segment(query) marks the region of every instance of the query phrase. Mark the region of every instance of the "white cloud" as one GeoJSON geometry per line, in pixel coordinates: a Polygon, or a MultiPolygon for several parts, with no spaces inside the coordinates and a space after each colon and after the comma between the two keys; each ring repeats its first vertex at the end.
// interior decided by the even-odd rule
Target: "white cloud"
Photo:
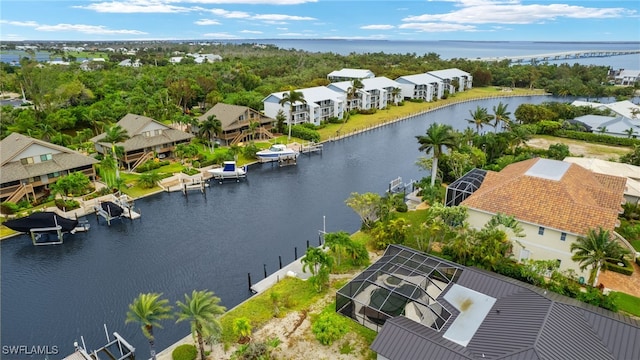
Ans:
{"type": "Polygon", "coordinates": [[[4,20],[0,20],[0,23],[5,24],[16,26],[29,27],[35,27],[39,25],[34,21],[14,21],[4,20]]]}
{"type": "Polygon", "coordinates": [[[210,25],[220,25],[221,23],[216,20],[210,19],[202,19],[195,21],[194,24],[199,25],[205,26],[210,25]]]}
{"type": "Polygon", "coordinates": [[[220,16],[226,18],[233,18],[235,19],[248,18],[251,16],[249,13],[241,11],[228,11],[223,9],[219,9],[215,8],[217,9],[211,9],[207,10],[209,11],[215,15],[220,16]]]}
{"type": "Polygon", "coordinates": [[[207,33],[202,35],[207,38],[220,39],[234,39],[238,38],[237,36],[227,33],[222,32],[220,33],[207,33]]]}
{"type": "Polygon", "coordinates": [[[77,32],[87,34],[91,34],[110,35],[117,34],[140,35],[146,34],[148,33],[136,30],[116,29],[110,29],[104,26],[100,25],[68,24],[59,24],[55,25],[39,25],[34,29],[39,31],[54,32],[77,32]]]}
{"type": "Polygon", "coordinates": [[[263,34],[263,32],[261,31],[245,30],[240,31],[241,33],[254,34],[263,34]]]}
{"type": "Polygon", "coordinates": [[[416,30],[420,32],[427,32],[434,33],[445,32],[462,31],[473,32],[478,30],[475,26],[458,24],[439,23],[435,23],[413,23],[403,24],[398,27],[401,29],[409,29],[416,30]]]}
{"type": "Polygon", "coordinates": [[[304,21],[317,20],[316,18],[310,17],[296,16],[280,14],[264,14],[260,15],[256,15],[251,18],[258,20],[275,21],[304,21]]]}
{"type": "Polygon", "coordinates": [[[377,25],[371,25],[361,26],[360,29],[369,30],[387,30],[395,28],[395,26],[391,25],[386,25],[381,24],[377,25]]]}
{"type": "Polygon", "coordinates": [[[284,27],[279,27],[277,28],[276,29],[276,30],[281,31],[288,31],[288,28],[284,27]]]}
{"type": "Polygon", "coordinates": [[[449,13],[437,14],[427,14],[406,17],[401,21],[410,22],[428,22],[439,21],[448,23],[471,24],[485,24],[489,23],[508,24],[523,24],[538,23],[559,18],[576,18],[580,19],[593,18],[614,18],[626,15],[633,15],[637,11],[620,8],[593,8],[560,4],[538,4],[524,5],[518,0],[499,1],[481,0],[462,0],[457,2],[460,9],[449,13]]]}
{"type": "Polygon", "coordinates": [[[286,25],[289,23],[285,21],[263,21],[263,23],[273,25],[286,25]]]}
{"type": "Polygon", "coordinates": [[[261,5],[296,5],[308,3],[314,3],[318,0],[166,0],[166,2],[177,3],[188,3],[211,4],[238,4],[261,5]]]}
{"type": "Polygon", "coordinates": [[[167,3],[171,1],[153,0],[132,0],[128,1],[121,1],[99,2],[92,3],[88,5],[71,6],[75,8],[90,10],[102,13],[165,13],[188,12],[193,10],[185,7],[175,6],[167,3]]]}

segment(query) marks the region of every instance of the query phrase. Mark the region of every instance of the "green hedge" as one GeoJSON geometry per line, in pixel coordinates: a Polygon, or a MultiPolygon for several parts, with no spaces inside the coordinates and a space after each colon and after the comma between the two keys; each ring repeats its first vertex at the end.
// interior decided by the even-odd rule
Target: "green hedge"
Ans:
{"type": "Polygon", "coordinates": [[[624,137],[620,137],[603,134],[583,132],[578,131],[564,130],[558,130],[553,134],[556,136],[566,138],[591,142],[601,143],[610,145],[631,146],[640,144],[640,139],[636,139],[624,137]]]}
{"type": "Polygon", "coordinates": [[[316,130],[300,125],[294,125],[291,129],[291,135],[294,137],[309,141],[320,142],[320,134],[316,130]]]}
{"type": "Polygon", "coordinates": [[[195,346],[190,344],[184,344],[175,348],[172,353],[172,360],[195,360],[197,356],[197,350],[195,346]]]}
{"type": "Polygon", "coordinates": [[[626,275],[632,275],[634,269],[629,261],[625,259],[622,259],[624,260],[620,260],[626,265],[624,266],[620,266],[614,263],[609,262],[605,262],[603,265],[603,269],[614,272],[626,275]]]}
{"type": "Polygon", "coordinates": [[[157,169],[163,166],[171,164],[168,160],[162,161],[149,160],[137,167],[136,171],[140,173],[141,173],[157,169]]]}

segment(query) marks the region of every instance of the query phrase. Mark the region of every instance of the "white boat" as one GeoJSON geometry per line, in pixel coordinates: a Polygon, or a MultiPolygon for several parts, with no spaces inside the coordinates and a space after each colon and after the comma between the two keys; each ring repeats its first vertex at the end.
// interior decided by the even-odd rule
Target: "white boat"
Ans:
{"type": "Polygon", "coordinates": [[[293,149],[287,147],[283,144],[274,144],[268,149],[262,150],[257,152],[256,155],[260,161],[266,162],[267,161],[276,161],[286,159],[295,159],[299,154],[299,152],[293,149]]]}
{"type": "Polygon", "coordinates": [[[238,181],[243,178],[246,178],[247,172],[247,166],[239,167],[237,166],[235,161],[225,161],[222,167],[208,170],[208,172],[212,174],[213,178],[220,181],[221,184],[224,179],[235,179],[238,181]]]}

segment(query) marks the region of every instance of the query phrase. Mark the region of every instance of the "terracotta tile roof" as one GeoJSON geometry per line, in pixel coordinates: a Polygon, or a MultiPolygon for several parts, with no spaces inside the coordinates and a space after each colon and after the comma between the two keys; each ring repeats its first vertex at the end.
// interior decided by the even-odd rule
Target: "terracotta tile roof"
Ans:
{"type": "Polygon", "coordinates": [[[575,234],[586,234],[588,229],[600,227],[611,230],[615,228],[621,207],[626,180],[625,178],[601,174],[597,174],[571,163],[558,181],[526,173],[539,161],[544,161],[537,166],[551,167],[563,162],[546,159],[531,159],[509,165],[500,172],[488,172],[480,188],[472,195],[460,204],[470,208],[493,213],[499,212],[514,216],[519,220],[575,234]]]}

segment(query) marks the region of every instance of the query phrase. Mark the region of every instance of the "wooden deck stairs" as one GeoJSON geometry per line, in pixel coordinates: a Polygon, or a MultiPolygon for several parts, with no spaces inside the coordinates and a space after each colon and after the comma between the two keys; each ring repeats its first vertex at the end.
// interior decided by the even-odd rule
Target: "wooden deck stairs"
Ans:
{"type": "Polygon", "coordinates": [[[36,198],[33,186],[30,184],[23,184],[17,188],[5,201],[8,202],[15,203],[19,202],[22,198],[30,194],[32,195],[34,200],[36,198]]]}
{"type": "Polygon", "coordinates": [[[255,130],[255,133],[253,133],[248,129],[244,130],[233,138],[230,143],[231,145],[235,145],[241,142],[246,142],[252,135],[256,138],[263,140],[268,140],[276,137],[269,131],[262,127],[260,127],[255,130]]]}

